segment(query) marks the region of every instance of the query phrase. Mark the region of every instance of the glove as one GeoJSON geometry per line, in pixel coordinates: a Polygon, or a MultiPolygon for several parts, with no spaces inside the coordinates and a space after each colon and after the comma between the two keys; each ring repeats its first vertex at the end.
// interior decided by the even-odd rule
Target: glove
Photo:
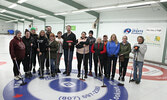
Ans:
{"type": "Polygon", "coordinates": [[[139,51],[139,48],[141,47],[137,46],[134,46],[134,51],[139,51]]]}

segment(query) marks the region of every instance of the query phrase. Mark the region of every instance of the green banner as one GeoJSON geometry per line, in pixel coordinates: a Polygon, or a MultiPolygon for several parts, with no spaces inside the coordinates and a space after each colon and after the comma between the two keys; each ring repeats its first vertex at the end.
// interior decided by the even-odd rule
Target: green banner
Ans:
{"type": "Polygon", "coordinates": [[[71,30],[74,31],[76,30],[76,26],[71,26],[71,30]]]}

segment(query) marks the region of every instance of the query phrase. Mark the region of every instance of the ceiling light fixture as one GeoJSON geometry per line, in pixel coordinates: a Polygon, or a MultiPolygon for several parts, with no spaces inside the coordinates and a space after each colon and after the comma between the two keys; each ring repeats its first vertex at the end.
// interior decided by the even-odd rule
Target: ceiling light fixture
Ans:
{"type": "Polygon", "coordinates": [[[8,7],[9,8],[13,8],[17,6],[17,4],[13,4],[8,7]]]}
{"type": "Polygon", "coordinates": [[[48,16],[44,15],[40,15],[42,16],[37,16],[41,18],[46,18],[48,16]]]}
{"type": "Polygon", "coordinates": [[[3,13],[7,11],[7,10],[4,9],[0,11],[0,13],[3,13]]]}
{"type": "Polygon", "coordinates": [[[18,0],[17,4],[18,3],[20,4],[26,2],[28,0],[18,0]]]}
{"type": "Polygon", "coordinates": [[[167,2],[167,0],[160,0],[160,2],[167,2]]]}
{"type": "Polygon", "coordinates": [[[29,17],[31,18],[27,18],[30,19],[34,19],[34,17],[29,17]]]}
{"type": "Polygon", "coordinates": [[[131,4],[119,5],[115,6],[101,7],[93,8],[90,10],[103,10],[110,9],[119,8],[123,8],[126,7],[124,8],[128,7],[139,6],[143,5],[147,5],[151,4],[158,3],[158,1],[149,1],[147,2],[140,2],[131,4]]]}
{"type": "Polygon", "coordinates": [[[53,15],[62,15],[69,14],[67,12],[64,12],[60,13],[56,13],[53,15]]]}
{"type": "Polygon", "coordinates": [[[84,9],[80,10],[72,11],[72,13],[80,13],[88,11],[90,11],[90,9],[84,9]]]}

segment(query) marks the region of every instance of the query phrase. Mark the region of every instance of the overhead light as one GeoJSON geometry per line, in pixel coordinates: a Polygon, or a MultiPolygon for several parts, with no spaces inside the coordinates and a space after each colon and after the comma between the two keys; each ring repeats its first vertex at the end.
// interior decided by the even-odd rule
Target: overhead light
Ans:
{"type": "Polygon", "coordinates": [[[117,8],[117,6],[111,6],[107,7],[103,7],[93,8],[90,10],[101,10],[110,9],[117,8]]]}
{"type": "Polygon", "coordinates": [[[145,5],[157,3],[156,1],[149,1],[147,2],[141,2],[130,4],[124,5],[120,5],[117,7],[129,7],[136,6],[145,5]]]}
{"type": "Polygon", "coordinates": [[[20,19],[18,20],[24,21],[26,19],[20,19]]]}
{"type": "Polygon", "coordinates": [[[8,7],[9,8],[13,8],[17,6],[17,4],[13,4],[8,7]]]}
{"type": "Polygon", "coordinates": [[[27,18],[30,19],[34,19],[34,17],[29,17],[31,18],[27,18]]]}
{"type": "Polygon", "coordinates": [[[72,11],[72,13],[80,13],[88,11],[90,11],[90,9],[84,9],[80,10],[72,11]]]}
{"type": "Polygon", "coordinates": [[[103,10],[108,9],[119,8],[130,7],[143,5],[147,5],[157,3],[159,1],[150,1],[146,2],[141,2],[130,4],[120,5],[114,6],[100,7],[89,9],[92,10],[103,10]]]}
{"type": "Polygon", "coordinates": [[[6,23],[15,22],[19,20],[9,20],[11,21],[6,21],[6,23]]]}
{"type": "Polygon", "coordinates": [[[0,13],[3,13],[7,11],[7,10],[4,9],[0,11],[0,13]]]}
{"type": "Polygon", "coordinates": [[[41,15],[43,16],[37,16],[41,18],[46,18],[48,16],[44,15],[41,15]]]}
{"type": "Polygon", "coordinates": [[[17,4],[18,3],[20,4],[27,1],[28,0],[26,0],[18,0],[17,4]]]}
{"type": "Polygon", "coordinates": [[[56,13],[53,15],[62,15],[69,14],[67,12],[64,12],[60,13],[56,13]]]}
{"type": "Polygon", "coordinates": [[[160,2],[167,2],[167,0],[160,0],[160,2]]]}

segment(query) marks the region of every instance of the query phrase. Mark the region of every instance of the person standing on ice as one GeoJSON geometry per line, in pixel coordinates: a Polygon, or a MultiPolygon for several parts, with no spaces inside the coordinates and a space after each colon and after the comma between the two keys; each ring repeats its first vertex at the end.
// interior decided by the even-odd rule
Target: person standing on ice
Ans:
{"type": "Polygon", "coordinates": [[[85,66],[83,66],[85,71],[85,75],[84,78],[87,78],[88,69],[88,65],[89,51],[89,41],[86,36],[86,32],[82,32],[81,35],[81,37],[77,40],[76,49],[77,47],[76,53],[78,64],[77,65],[78,69],[78,73],[77,77],[80,77],[81,68],[81,64],[83,60],[83,65],[85,66]]]}
{"type": "Polygon", "coordinates": [[[105,46],[103,42],[102,44],[102,39],[99,37],[98,39],[97,37],[96,43],[93,44],[91,50],[92,54],[93,52],[94,65],[95,69],[94,67],[95,74],[95,78],[97,78],[98,76],[98,68],[99,70],[99,76],[100,78],[102,74],[102,71],[104,63],[104,55],[106,52],[106,46],[105,46]]]}
{"type": "Polygon", "coordinates": [[[129,55],[131,51],[131,45],[128,41],[127,42],[128,38],[127,36],[123,36],[122,38],[122,42],[120,44],[119,61],[119,66],[120,64],[119,69],[119,76],[118,80],[124,81],[125,79],[127,68],[129,60],[129,55]]]}
{"type": "MultiPolygon", "coordinates": [[[[107,71],[108,63],[107,62],[108,60],[107,51],[104,55],[103,53],[104,57],[103,55],[104,61],[104,66],[103,64],[104,68],[104,74],[106,78],[107,76],[107,71]]],[[[106,47],[108,40],[108,36],[107,35],[103,35],[103,40],[102,41],[106,47]]],[[[103,70],[103,69],[102,68],[102,70],[103,70]]]]}
{"type": "Polygon", "coordinates": [[[35,52],[33,51],[35,47],[36,49],[36,45],[35,42],[33,38],[30,34],[30,31],[26,29],[25,32],[25,36],[22,37],[23,42],[25,45],[26,50],[25,48],[26,52],[25,53],[25,57],[23,61],[23,65],[25,74],[25,78],[29,78],[32,77],[32,72],[31,74],[32,66],[32,52],[35,52]]]}
{"type": "MultiPolygon", "coordinates": [[[[33,72],[35,75],[36,71],[35,69],[36,65],[36,58],[37,52],[37,48],[33,48],[32,56],[32,60],[33,72]]],[[[36,28],[32,27],[30,32],[31,34],[31,38],[32,36],[36,45],[37,45],[38,34],[37,36],[36,32],[36,28]]]]}
{"type": "MultiPolygon", "coordinates": [[[[52,32],[52,28],[53,27],[49,26],[47,28],[46,35],[49,42],[50,39],[50,35],[52,32]]],[[[46,66],[46,72],[48,75],[50,71],[49,68],[49,60],[46,56],[46,64],[45,62],[46,66]]]]}
{"type": "Polygon", "coordinates": [[[91,50],[92,46],[95,42],[96,40],[93,36],[93,31],[91,30],[90,29],[88,38],[89,42],[89,74],[87,75],[92,76],[92,54],[91,50]]]}
{"type": "Polygon", "coordinates": [[[10,42],[9,49],[11,58],[13,62],[13,66],[14,78],[16,80],[20,80],[22,78],[19,73],[19,71],[17,67],[17,63],[19,68],[20,66],[20,64],[23,60],[25,56],[25,46],[22,40],[21,35],[22,33],[18,30],[15,31],[15,36],[14,37],[10,42]]]}
{"type": "Polygon", "coordinates": [[[71,30],[71,26],[69,25],[66,27],[67,31],[67,32],[62,35],[63,41],[64,56],[65,66],[65,72],[62,73],[67,75],[65,76],[70,76],[70,75],[72,68],[72,64],[73,56],[74,46],[76,43],[76,36],[71,30]]]}
{"type": "Polygon", "coordinates": [[[44,30],[41,30],[39,34],[39,36],[37,42],[38,45],[37,46],[38,55],[39,65],[41,69],[39,69],[39,75],[43,76],[44,74],[44,64],[46,59],[46,55],[47,51],[48,43],[47,37],[44,30]]]}
{"type": "Polygon", "coordinates": [[[112,67],[112,71],[111,80],[114,80],[116,69],[117,60],[120,49],[120,43],[119,43],[115,34],[112,34],[109,41],[106,46],[108,46],[105,48],[107,48],[108,62],[108,73],[107,77],[109,80],[110,77],[111,69],[112,67]]]}
{"type": "Polygon", "coordinates": [[[142,75],[142,70],[144,61],[144,57],[147,50],[147,46],[148,45],[144,44],[144,37],[142,36],[138,36],[137,39],[138,43],[135,44],[132,49],[132,53],[134,54],[133,67],[134,71],[133,69],[134,73],[133,71],[133,80],[132,78],[131,82],[136,82],[136,84],[140,84],[142,75]]]}
{"type": "Polygon", "coordinates": [[[58,69],[57,71],[56,69],[57,73],[61,73],[59,66],[60,65],[61,57],[63,53],[63,39],[61,38],[62,34],[62,32],[60,30],[57,34],[56,40],[58,43],[58,49],[57,54],[56,65],[58,69]]]}
{"type": "Polygon", "coordinates": [[[50,33],[50,34],[49,38],[50,36],[48,50],[47,55],[47,59],[51,60],[50,61],[50,65],[51,75],[52,77],[56,77],[54,76],[58,74],[57,73],[58,67],[56,65],[57,53],[58,47],[58,43],[59,42],[55,41],[55,37],[54,33],[50,33]]]}

